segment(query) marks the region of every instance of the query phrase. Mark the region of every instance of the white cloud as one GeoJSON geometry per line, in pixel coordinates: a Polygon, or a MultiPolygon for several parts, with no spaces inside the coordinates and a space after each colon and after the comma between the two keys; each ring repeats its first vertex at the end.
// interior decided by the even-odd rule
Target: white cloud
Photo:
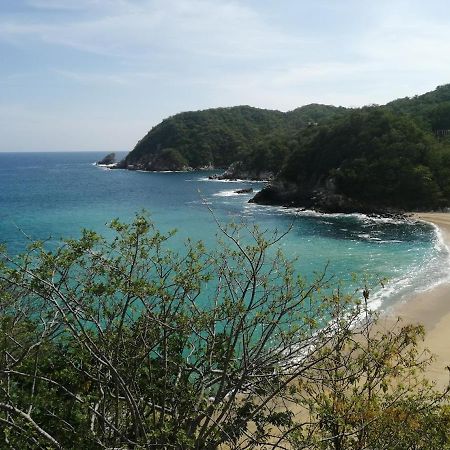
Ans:
{"type": "Polygon", "coordinates": [[[88,11],[92,12],[98,10],[102,11],[109,10],[116,10],[120,8],[128,7],[131,4],[126,0],[55,0],[26,0],[27,5],[36,9],[66,11],[88,11]]]}
{"type": "Polygon", "coordinates": [[[360,51],[366,58],[388,67],[409,70],[440,70],[450,66],[450,29],[448,21],[441,22],[439,7],[433,6],[433,2],[427,3],[411,1],[398,0],[385,5],[380,16],[377,26],[367,31],[358,44],[360,51]]]}
{"type": "MultiPolygon", "coordinates": [[[[89,4],[95,13],[95,19],[66,17],[65,23],[54,24],[31,20],[19,22],[11,20],[0,22],[0,36],[18,39],[36,39],[47,43],[67,46],[99,54],[119,56],[124,58],[163,57],[192,56],[238,59],[249,58],[274,57],[301,44],[296,38],[273,28],[256,12],[240,3],[215,0],[164,0],[124,1],[110,2],[90,2],[82,1],[81,5],[89,4]]],[[[32,0],[34,5],[49,8],[73,9],[87,10],[75,2],[60,0],[32,0]]]]}
{"type": "Polygon", "coordinates": [[[54,73],[67,80],[84,85],[97,85],[101,86],[110,85],[118,87],[123,87],[132,86],[137,83],[146,82],[150,82],[156,80],[168,79],[170,74],[162,72],[137,72],[139,71],[110,73],[86,71],[79,70],[79,71],[56,69],[54,73]]]}
{"type": "Polygon", "coordinates": [[[55,73],[65,78],[78,83],[90,85],[93,84],[103,85],[107,84],[118,85],[125,85],[129,84],[129,80],[125,77],[120,75],[112,74],[99,73],[87,72],[79,72],[63,70],[56,70],[55,73]]]}

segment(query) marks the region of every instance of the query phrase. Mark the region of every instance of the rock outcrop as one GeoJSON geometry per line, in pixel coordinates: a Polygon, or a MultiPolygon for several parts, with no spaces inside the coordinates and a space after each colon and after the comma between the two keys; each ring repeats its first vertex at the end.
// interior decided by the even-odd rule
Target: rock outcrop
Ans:
{"type": "Polygon", "coordinates": [[[107,155],[102,159],[96,163],[97,165],[108,166],[116,163],[116,154],[113,152],[107,155]]]}
{"type": "Polygon", "coordinates": [[[274,177],[274,173],[267,171],[258,171],[253,169],[249,169],[244,166],[242,162],[235,162],[229,166],[227,170],[221,174],[217,175],[213,175],[209,177],[210,179],[227,180],[239,180],[264,181],[271,181],[274,177]]]}
{"type": "Polygon", "coordinates": [[[138,170],[159,172],[170,171],[188,171],[192,170],[185,158],[176,150],[171,148],[167,148],[158,153],[145,156],[147,157],[132,163],[127,159],[122,160],[121,162],[117,164],[117,168],[132,170],[138,170]]]}
{"type": "Polygon", "coordinates": [[[314,210],[325,213],[365,213],[363,214],[390,216],[400,213],[399,208],[391,208],[381,205],[364,203],[337,192],[329,186],[333,184],[328,182],[311,190],[301,191],[298,186],[292,183],[278,181],[271,183],[255,195],[249,202],[266,205],[292,207],[299,207],[314,210]]]}
{"type": "Polygon", "coordinates": [[[243,194],[252,193],[253,191],[253,189],[251,188],[247,188],[243,189],[239,189],[235,191],[234,192],[238,194],[243,194]]]}

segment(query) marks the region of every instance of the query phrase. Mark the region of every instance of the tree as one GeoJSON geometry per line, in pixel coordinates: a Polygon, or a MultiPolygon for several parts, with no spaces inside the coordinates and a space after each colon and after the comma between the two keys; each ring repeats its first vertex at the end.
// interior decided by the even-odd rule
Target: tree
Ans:
{"type": "MultiPolygon", "coordinates": [[[[339,329],[329,347],[324,349],[328,357],[312,368],[306,380],[300,378],[296,399],[307,411],[308,421],[294,429],[291,436],[294,449],[353,450],[375,449],[380,450],[396,450],[445,449],[450,448],[450,413],[447,403],[448,388],[441,393],[425,378],[425,370],[433,358],[426,349],[419,352],[419,345],[425,334],[421,325],[403,325],[400,319],[381,322],[377,314],[369,311],[364,302],[361,309],[364,319],[355,326],[348,328],[348,322],[343,316],[346,312],[338,308],[335,312],[335,323],[339,329]],[[342,339],[342,330],[346,337],[342,339]]],[[[365,294],[368,299],[369,291],[365,290],[365,294]]]]}
{"type": "Polygon", "coordinates": [[[30,440],[41,446],[67,446],[80,436],[80,426],[85,436],[82,448],[154,448],[216,448],[225,441],[231,446],[253,445],[255,438],[249,431],[251,425],[257,428],[257,439],[263,443],[268,437],[267,425],[281,426],[289,422],[290,414],[276,412],[273,400],[282,397],[292,381],[324,355],[319,350],[329,339],[329,327],[315,318],[326,316],[327,302],[315,300],[315,294],[327,283],[323,276],[307,287],[301,279],[294,279],[292,265],[278,252],[268,259],[267,252],[282,236],[266,241],[257,229],[251,230],[244,245],[241,226],[223,229],[223,237],[233,244],[209,253],[201,243],[188,242],[184,255],[173,254],[168,245],[172,234],[163,235],[143,216],[137,216],[132,225],[112,221],[116,237],[110,243],[91,231],[84,231],[80,239],[68,240],[51,252],[41,243],[33,243],[26,254],[14,259],[5,254],[1,269],[3,342],[2,349],[0,420],[7,426],[6,442],[20,442],[24,448],[30,440]],[[64,398],[65,408],[55,402],[54,396],[64,398]]]}
{"type": "MultiPolygon", "coordinates": [[[[114,220],[110,225],[116,236],[108,241],[92,231],[84,231],[79,239],[66,240],[50,251],[43,242],[32,243],[25,254],[13,258],[4,253],[0,269],[0,323],[2,330],[0,345],[0,421],[6,448],[36,449],[41,448],[199,449],[287,448],[293,443],[320,450],[331,437],[342,436],[330,430],[325,399],[334,383],[347,392],[350,376],[359,377],[366,390],[380,387],[360,374],[371,374],[376,367],[377,354],[390,346],[367,335],[372,351],[361,354],[361,346],[353,350],[354,329],[366,307],[349,296],[327,289],[329,280],[322,274],[310,285],[294,274],[293,267],[274,246],[283,236],[276,233],[269,240],[257,229],[233,225],[221,230],[221,242],[213,252],[200,243],[188,242],[180,255],[170,250],[173,233],[161,234],[144,215],[138,215],[130,225],[114,220]],[[294,414],[299,405],[322,417],[315,425],[294,414]],[[315,396],[317,386],[323,386],[323,395],[315,396]]],[[[403,390],[395,401],[381,400],[378,409],[373,409],[377,424],[389,418],[385,410],[422,400],[403,390]]],[[[415,328],[390,338],[397,345],[408,337],[402,349],[415,348],[415,328]]],[[[385,370],[380,383],[394,376],[394,372],[385,370]]],[[[351,431],[373,432],[366,424],[351,431]]],[[[397,371],[402,367],[410,360],[398,359],[397,371]]],[[[337,405],[338,396],[337,392],[331,404],[337,405]]],[[[347,424],[342,433],[349,433],[347,424]]]]}

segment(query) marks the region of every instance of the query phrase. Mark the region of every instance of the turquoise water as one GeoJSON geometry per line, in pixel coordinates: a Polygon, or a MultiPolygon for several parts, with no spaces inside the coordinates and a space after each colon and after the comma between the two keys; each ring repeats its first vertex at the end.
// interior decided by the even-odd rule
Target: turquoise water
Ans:
{"type": "Polygon", "coordinates": [[[293,223],[293,229],[280,243],[286,255],[299,258],[296,269],[309,279],[328,264],[328,273],[339,279],[349,280],[352,273],[365,273],[390,279],[387,286],[374,296],[374,307],[385,307],[415,290],[423,289],[437,283],[445,278],[449,255],[436,230],[427,224],[381,219],[372,219],[362,215],[322,215],[312,212],[256,205],[247,203],[252,194],[235,194],[235,190],[248,187],[258,190],[262,188],[262,183],[209,181],[207,172],[175,173],[149,173],[112,170],[96,167],[92,163],[104,156],[105,152],[78,152],[74,153],[0,153],[0,239],[13,254],[23,250],[28,236],[33,239],[49,239],[51,243],[62,237],[77,237],[83,227],[105,232],[105,224],[117,216],[123,221],[131,220],[135,213],[143,209],[149,211],[154,222],[164,231],[178,228],[178,238],[174,240],[174,246],[182,246],[184,238],[202,239],[209,245],[214,245],[217,226],[205,203],[210,206],[219,220],[224,223],[243,220],[250,224],[257,223],[263,229],[284,231],[293,223]]]}

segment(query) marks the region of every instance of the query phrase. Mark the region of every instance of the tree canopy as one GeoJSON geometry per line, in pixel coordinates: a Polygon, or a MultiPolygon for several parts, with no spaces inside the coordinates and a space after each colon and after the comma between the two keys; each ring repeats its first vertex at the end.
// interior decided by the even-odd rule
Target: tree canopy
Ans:
{"type": "MultiPolygon", "coordinates": [[[[176,149],[186,160],[190,167],[195,168],[211,165],[218,167],[227,167],[234,162],[244,160],[254,147],[264,142],[268,136],[276,135],[288,136],[312,122],[326,120],[342,113],[346,109],[323,105],[309,105],[287,113],[244,106],[211,109],[202,111],[181,113],[167,119],[150,130],[137,144],[124,160],[123,165],[127,166],[131,165],[150,170],[157,170],[153,165],[154,158],[162,151],[167,148],[176,149]]],[[[265,163],[264,168],[273,168],[265,163]]]]}
{"type": "Polygon", "coordinates": [[[243,106],[182,113],[168,118],[150,130],[117,167],[150,170],[183,170],[205,168],[225,168],[233,164],[228,176],[242,178],[265,178],[272,174],[276,184],[254,198],[255,202],[294,204],[344,211],[394,208],[399,209],[431,209],[450,206],[450,84],[423,95],[396,100],[383,106],[376,105],[355,109],[315,104],[307,105],[286,113],[243,106]],[[274,190],[281,191],[272,196],[274,190]]]}
{"type": "Polygon", "coordinates": [[[366,205],[393,207],[403,209],[432,209],[450,204],[449,189],[449,149],[437,141],[431,133],[426,131],[409,117],[396,115],[388,110],[370,107],[350,113],[333,125],[320,127],[304,138],[288,157],[279,178],[295,184],[302,193],[307,193],[317,189],[326,188],[326,182],[333,184],[333,191],[346,196],[366,205]]]}

